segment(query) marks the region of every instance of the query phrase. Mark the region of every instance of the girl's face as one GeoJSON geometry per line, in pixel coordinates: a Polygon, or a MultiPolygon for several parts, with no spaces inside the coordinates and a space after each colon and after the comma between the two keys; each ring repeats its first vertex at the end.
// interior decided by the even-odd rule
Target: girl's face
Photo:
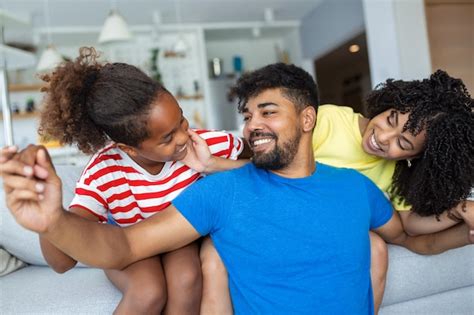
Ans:
{"type": "Polygon", "coordinates": [[[136,147],[130,148],[127,151],[137,163],[143,167],[156,165],[158,162],[175,161],[183,159],[187,152],[187,144],[189,139],[188,130],[189,126],[188,122],[184,117],[182,111],[174,97],[168,93],[161,94],[152,104],[147,125],[149,132],[149,137],[136,147]]]}
{"type": "Polygon", "coordinates": [[[402,132],[403,128],[409,117],[409,113],[403,114],[393,109],[389,109],[371,119],[363,133],[362,142],[363,150],[368,154],[391,160],[401,160],[413,158],[417,156],[423,151],[426,133],[424,130],[414,137],[409,131],[402,132]]]}

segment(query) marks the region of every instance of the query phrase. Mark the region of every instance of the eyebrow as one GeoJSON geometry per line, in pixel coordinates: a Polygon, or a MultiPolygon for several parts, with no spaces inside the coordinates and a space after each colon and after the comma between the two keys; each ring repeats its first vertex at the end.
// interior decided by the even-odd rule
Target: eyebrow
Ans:
{"type": "MultiPolygon", "coordinates": [[[[279,106],[278,104],[270,102],[263,102],[265,103],[261,103],[257,105],[257,108],[262,109],[260,108],[264,108],[268,106],[279,106]]],[[[247,106],[242,109],[242,113],[247,113],[249,111],[247,106]]]]}
{"type": "Polygon", "coordinates": [[[256,106],[259,108],[264,108],[268,106],[278,106],[278,104],[270,102],[264,102],[266,103],[261,103],[256,106]]]}

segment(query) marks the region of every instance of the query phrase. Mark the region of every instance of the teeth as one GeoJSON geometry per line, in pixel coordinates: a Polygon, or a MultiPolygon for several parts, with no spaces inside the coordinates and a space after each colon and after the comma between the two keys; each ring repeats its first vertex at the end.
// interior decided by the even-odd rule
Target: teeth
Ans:
{"type": "Polygon", "coordinates": [[[254,146],[256,146],[267,143],[271,142],[271,139],[259,139],[261,140],[257,140],[253,142],[254,146]]]}
{"type": "Polygon", "coordinates": [[[370,139],[370,141],[373,147],[374,147],[379,150],[381,150],[380,146],[377,143],[375,139],[375,135],[373,134],[370,139]]]}

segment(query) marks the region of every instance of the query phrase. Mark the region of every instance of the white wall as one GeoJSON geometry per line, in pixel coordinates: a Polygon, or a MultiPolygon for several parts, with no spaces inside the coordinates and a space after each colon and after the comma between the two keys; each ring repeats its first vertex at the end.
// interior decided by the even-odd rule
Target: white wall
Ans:
{"type": "Polygon", "coordinates": [[[325,0],[304,18],[301,25],[301,32],[302,54],[304,58],[308,58],[313,60],[318,58],[330,51],[351,38],[361,33],[364,29],[364,17],[362,4],[362,0],[325,0]]]}
{"type": "Polygon", "coordinates": [[[420,79],[428,76],[431,71],[431,65],[423,0],[400,1],[396,0],[363,0],[368,48],[372,82],[373,86],[390,78],[407,80],[420,79]]]}

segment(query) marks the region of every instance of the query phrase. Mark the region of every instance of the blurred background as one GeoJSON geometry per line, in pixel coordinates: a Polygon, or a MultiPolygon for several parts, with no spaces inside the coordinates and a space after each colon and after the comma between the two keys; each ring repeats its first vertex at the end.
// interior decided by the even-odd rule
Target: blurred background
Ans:
{"type": "MultiPolygon", "coordinates": [[[[241,122],[236,110],[235,101],[228,96],[229,88],[241,74],[275,62],[292,63],[302,67],[313,75],[319,84],[322,103],[332,103],[353,107],[356,111],[364,113],[364,97],[374,86],[388,78],[411,80],[425,78],[438,68],[446,70],[451,76],[462,78],[471,93],[474,91],[474,0],[133,0],[0,0],[0,22],[3,32],[3,39],[0,47],[2,120],[0,145],[4,146],[7,135],[4,116],[10,116],[13,127],[12,139],[19,147],[38,140],[36,133],[38,114],[41,104],[40,81],[37,74],[50,71],[59,61],[76,58],[80,46],[93,46],[102,53],[102,60],[110,62],[126,62],[137,66],[162,83],[175,95],[192,126],[217,129],[238,130],[241,122]],[[6,111],[6,102],[11,109],[11,116],[6,111]]],[[[75,153],[73,148],[57,148],[57,155],[69,160],[75,153]]]]}

